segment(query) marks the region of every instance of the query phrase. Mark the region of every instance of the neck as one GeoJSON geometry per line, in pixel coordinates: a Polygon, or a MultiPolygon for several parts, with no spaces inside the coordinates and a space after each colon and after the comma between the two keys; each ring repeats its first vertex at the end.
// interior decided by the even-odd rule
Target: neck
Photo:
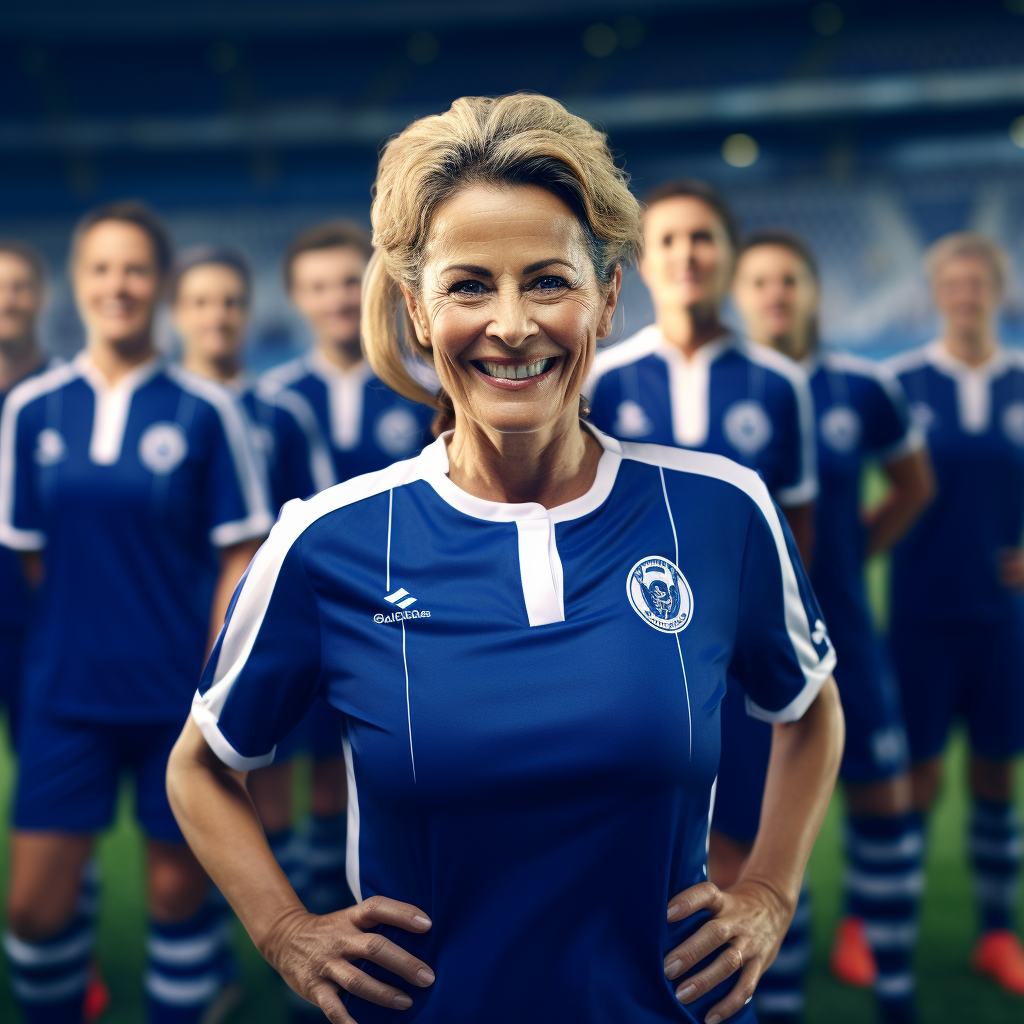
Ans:
{"type": "Polygon", "coordinates": [[[947,328],[941,340],[942,345],[952,357],[970,366],[977,366],[984,363],[993,356],[1000,345],[990,323],[987,323],[977,330],[960,331],[947,328]]]}
{"type": "Polygon", "coordinates": [[[716,305],[697,305],[699,306],[662,308],[657,311],[657,325],[665,339],[688,356],[697,351],[701,346],[722,336],[728,331],[721,323],[716,305]]]}
{"type": "Polygon", "coordinates": [[[94,367],[106,380],[108,384],[112,386],[137,367],[148,361],[156,355],[150,334],[146,333],[137,337],[114,342],[103,339],[90,339],[87,348],[89,357],[94,367]]]}
{"type": "Polygon", "coordinates": [[[317,349],[329,363],[343,370],[349,370],[363,361],[363,355],[360,341],[358,337],[352,340],[341,342],[327,338],[317,338],[317,349]]]}
{"type": "Polygon", "coordinates": [[[455,431],[448,446],[449,478],[462,490],[484,500],[505,503],[536,503],[550,509],[582,496],[593,484],[602,450],[597,441],[580,426],[577,410],[572,407],[554,425],[534,432],[506,433],[492,430],[471,420],[463,413],[457,413],[455,431]]]}
{"type": "Polygon", "coordinates": [[[234,380],[242,373],[243,367],[240,355],[236,353],[218,358],[210,358],[195,354],[186,354],[182,364],[184,368],[196,374],[216,381],[220,383],[228,383],[234,380]]]}
{"type": "Polygon", "coordinates": [[[44,358],[38,347],[34,334],[29,334],[21,338],[0,342],[0,391],[7,391],[29,374],[43,364],[44,358]]]}

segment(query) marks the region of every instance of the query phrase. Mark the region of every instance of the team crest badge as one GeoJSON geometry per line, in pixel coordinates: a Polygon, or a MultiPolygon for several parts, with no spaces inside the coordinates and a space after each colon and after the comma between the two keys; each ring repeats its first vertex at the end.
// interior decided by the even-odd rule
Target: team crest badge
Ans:
{"type": "Polygon", "coordinates": [[[648,556],[637,562],[630,571],[626,582],[627,596],[632,607],[647,624],[663,632],[678,633],[687,626],[692,616],[693,598],[688,582],[675,564],[662,556],[648,556]]]}
{"type": "Polygon", "coordinates": [[[143,434],[138,445],[138,456],[141,463],[155,475],[165,475],[174,471],[184,460],[188,452],[188,444],[184,431],[176,422],[159,422],[153,424],[143,434]]]}

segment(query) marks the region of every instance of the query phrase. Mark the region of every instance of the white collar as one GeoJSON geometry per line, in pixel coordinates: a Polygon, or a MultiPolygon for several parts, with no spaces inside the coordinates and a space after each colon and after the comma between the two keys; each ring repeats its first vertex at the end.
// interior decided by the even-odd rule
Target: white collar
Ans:
{"type": "Polygon", "coordinates": [[[554,523],[577,519],[598,509],[608,497],[614,485],[622,456],[622,448],[619,442],[586,423],[585,427],[600,444],[604,450],[599,462],[594,482],[585,494],[562,505],[549,509],[538,503],[505,503],[488,501],[469,494],[453,483],[448,475],[449,467],[447,444],[453,432],[445,432],[423,450],[419,457],[423,471],[423,477],[444,501],[457,510],[470,517],[494,522],[516,522],[530,520],[547,519],[554,523]]]}
{"type": "Polygon", "coordinates": [[[971,366],[953,356],[939,339],[926,346],[926,354],[929,361],[935,368],[957,379],[975,375],[984,378],[993,378],[1006,369],[1009,364],[1009,360],[1003,346],[998,346],[991,356],[983,363],[976,366],[971,366]]]}
{"type": "Polygon", "coordinates": [[[373,371],[365,357],[349,369],[344,369],[327,359],[318,347],[312,350],[307,357],[307,364],[311,372],[325,382],[329,384],[340,379],[352,380],[361,383],[365,383],[373,377],[373,371]]]}
{"type": "Polygon", "coordinates": [[[688,355],[676,346],[666,340],[657,325],[651,325],[652,329],[656,331],[660,340],[657,350],[659,355],[685,366],[703,365],[708,366],[728,351],[742,344],[742,340],[735,332],[727,329],[727,333],[698,347],[695,351],[688,355]]]}
{"type": "Polygon", "coordinates": [[[115,384],[111,385],[106,378],[96,367],[87,349],[80,352],[73,361],[82,376],[97,394],[122,393],[132,394],[146,383],[164,367],[164,357],[157,353],[122,376],[115,384]]]}

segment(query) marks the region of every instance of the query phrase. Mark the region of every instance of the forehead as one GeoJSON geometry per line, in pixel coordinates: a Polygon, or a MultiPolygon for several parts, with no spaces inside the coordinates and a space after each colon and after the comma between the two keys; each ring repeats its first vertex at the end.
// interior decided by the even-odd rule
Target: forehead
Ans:
{"type": "Polygon", "coordinates": [[[297,283],[327,277],[362,275],[366,267],[367,261],[361,252],[352,246],[335,246],[326,248],[307,250],[298,254],[293,261],[291,271],[293,281],[297,283]]]}
{"type": "Polygon", "coordinates": [[[934,271],[936,279],[945,277],[982,276],[995,282],[996,276],[994,269],[987,258],[979,253],[958,253],[948,257],[939,264],[934,271]]]}
{"type": "Polygon", "coordinates": [[[7,280],[28,280],[36,281],[36,273],[32,265],[23,257],[17,253],[6,251],[0,251],[0,276],[7,280]]]}
{"type": "Polygon", "coordinates": [[[439,206],[432,219],[427,245],[427,260],[457,258],[469,262],[475,253],[490,260],[503,256],[525,256],[525,249],[532,254],[541,249],[544,256],[565,256],[579,250],[583,243],[582,227],[574,214],[563,201],[545,189],[535,186],[511,186],[506,188],[478,185],[469,187],[439,206]]]}
{"type": "Polygon", "coordinates": [[[197,265],[187,270],[181,277],[178,288],[179,293],[213,290],[237,292],[245,290],[245,283],[238,271],[224,264],[208,263],[197,265]]]}
{"type": "Polygon", "coordinates": [[[99,222],[88,229],[81,239],[79,246],[79,257],[101,257],[151,260],[155,258],[154,250],[151,240],[145,230],[138,225],[125,221],[110,220],[99,222]]]}
{"type": "Polygon", "coordinates": [[[702,230],[713,232],[722,230],[721,220],[716,212],[701,199],[691,196],[674,196],[658,201],[648,208],[644,216],[644,235],[659,235],[669,232],[687,233],[702,230]]]}
{"type": "Polygon", "coordinates": [[[772,273],[791,274],[810,277],[809,271],[803,259],[787,246],[771,244],[755,245],[744,253],[740,260],[739,273],[772,273]]]}

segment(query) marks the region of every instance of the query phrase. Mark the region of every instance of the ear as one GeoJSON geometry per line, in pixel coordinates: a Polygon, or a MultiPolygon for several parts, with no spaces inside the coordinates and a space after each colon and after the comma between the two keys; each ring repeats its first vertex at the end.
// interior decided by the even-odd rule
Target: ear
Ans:
{"type": "Polygon", "coordinates": [[[622,270],[621,265],[616,265],[612,280],[609,284],[604,306],[602,310],[596,333],[597,339],[602,339],[608,336],[611,330],[612,319],[617,306],[622,280],[622,270]]]}
{"type": "Polygon", "coordinates": [[[407,310],[413,325],[417,341],[422,348],[431,349],[429,330],[421,313],[421,309],[416,296],[405,284],[401,282],[400,287],[405,301],[407,310]]]}

